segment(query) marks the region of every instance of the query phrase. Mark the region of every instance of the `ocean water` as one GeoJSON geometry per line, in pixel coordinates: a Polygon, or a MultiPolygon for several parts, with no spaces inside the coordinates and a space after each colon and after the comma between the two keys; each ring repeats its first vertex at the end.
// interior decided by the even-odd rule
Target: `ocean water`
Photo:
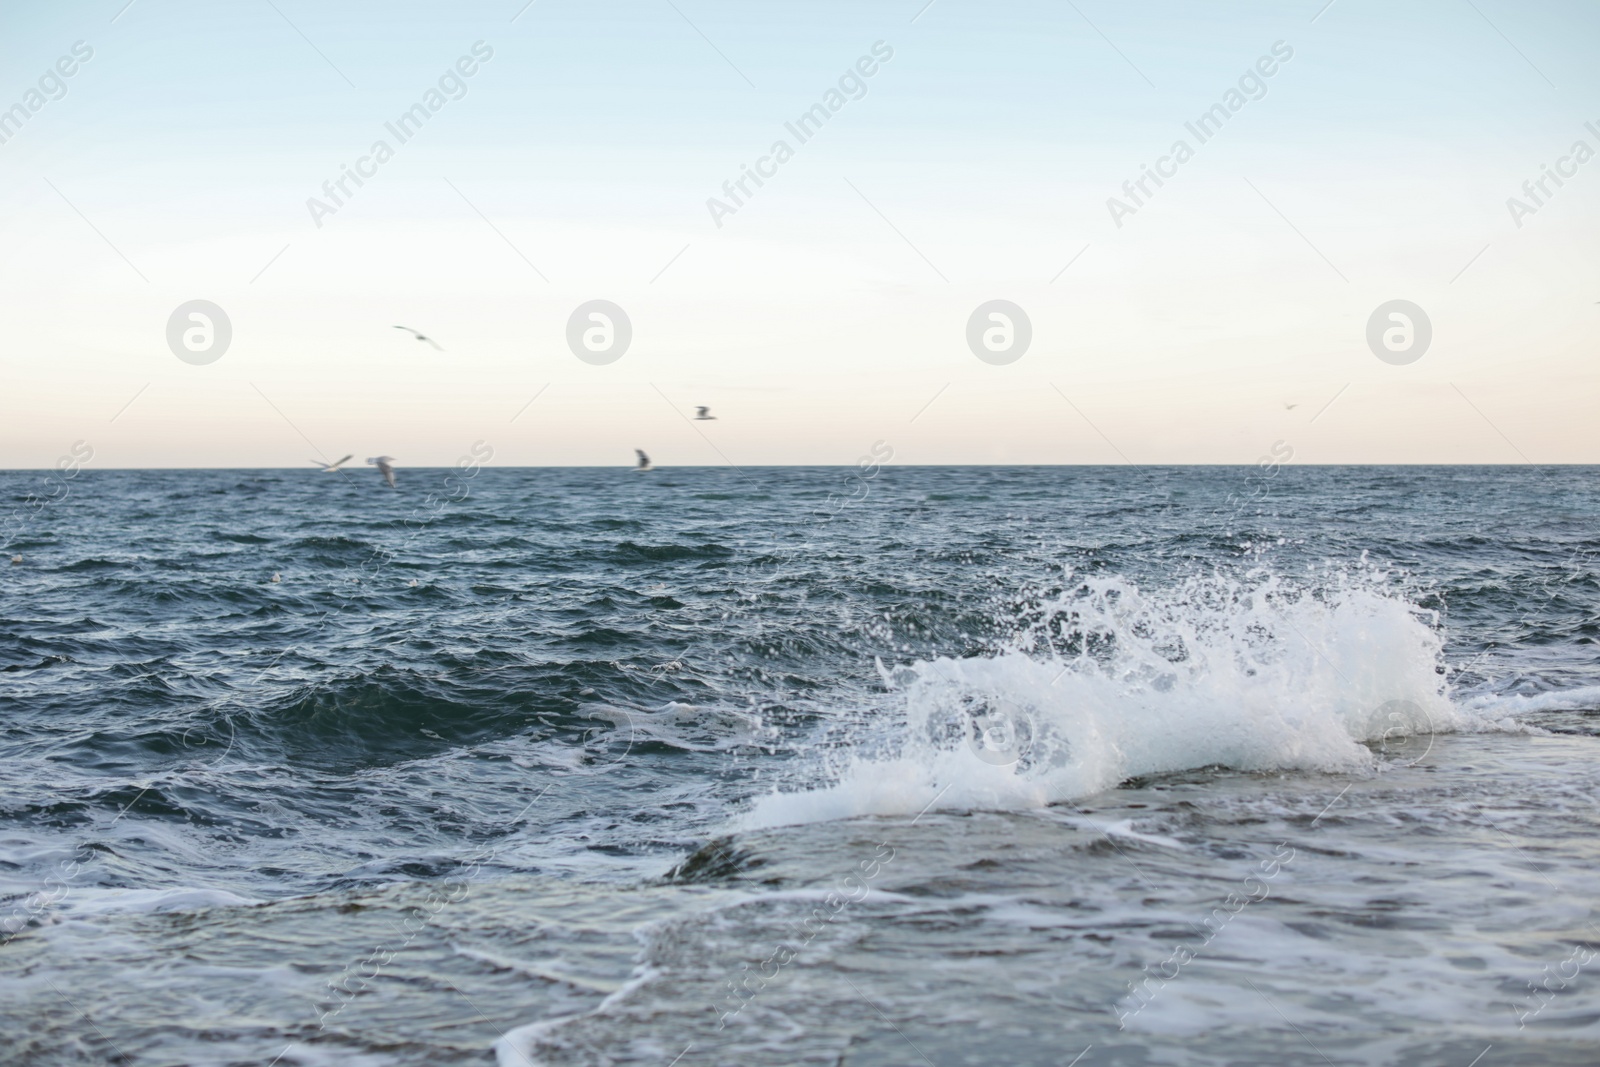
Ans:
{"type": "Polygon", "coordinates": [[[0,1046],[15,1064],[712,1065],[1594,1064],[1600,1056],[1600,567],[1600,470],[1593,468],[905,468],[401,470],[393,492],[370,471],[108,471],[0,473],[6,555],[0,561],[0,1046]]]}

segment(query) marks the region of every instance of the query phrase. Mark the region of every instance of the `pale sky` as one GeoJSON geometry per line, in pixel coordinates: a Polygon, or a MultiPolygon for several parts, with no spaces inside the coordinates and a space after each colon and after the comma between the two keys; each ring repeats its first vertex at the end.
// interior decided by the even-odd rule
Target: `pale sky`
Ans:
{"type": "Polygon", "coordinates": [[[448,465],[484,440],[502,465],[628,464],[641,446],[661,465],[851,463],[885,440],[899,463],[1251,463],[1286,442],[1298,462],[1597,462],[1600,185],[1600,126],[1600,8],[1589,2],[1318,0],[1267,3],[807,2],[656,0],[356,4],[289,0],[102,2],[0,4],[0,360],[0,467],[44,467],[86,440],[97,467],[298,466],[313,458],[393,454],[402,466],[448,465]],[[628,351],[604,366],[581,361],[567,345],[568,317],[591,299],[619,304],[633,324],[628,351]],[[968,346],[968,317],[991,299],[1019,305],[1032,323],[1029,349],[1004,366],[981,361],[968,346]],[[211,363],[181,361],[167,343],[168,317],[193,299],[222,307],[232,327],[230,347],[211,363]],[[1409,364],[1381,361],[1367,342],[1369,317],[1394,299],[1417,304],[1432,324],[1429,348],[1409,364]],[[383,140],[391,154],[335,205],[322,190],[383,140]],[[706,202],[760,160],[770,176],[718,220],[706,202]],[[802,143],[785,124],[832,102],[825,125],[802,143]],[[1131,199],[1122,186],[1165,158],[1165,182],[1131,199]],[[387,126],[420,102],[428,120],[403,143],[387,126]],[[1227,120],[1202,143],[1187,126],[1219,102],[1227,120]],[[445,351],[415,341],[393,324],[421,329],[445,351]],[[1113,221],[1112,196],[1138,210],[1113,221]],[[718,421],[687,421],[703,403],[718,421]]]}

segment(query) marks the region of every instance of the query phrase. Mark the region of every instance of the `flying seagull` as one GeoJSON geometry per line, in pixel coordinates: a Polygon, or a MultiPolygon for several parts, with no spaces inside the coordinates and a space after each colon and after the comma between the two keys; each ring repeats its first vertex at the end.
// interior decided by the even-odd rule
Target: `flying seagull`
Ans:
{"type": "Polygon", "coordinates": [[[636,467],[633,469],[637,472],[649,471],[653,469],[650,459],[644,451],[636,448],[635,450],[638,460],[636,467]]]}
{"type": "Polygon", "coordinates": [[[696,406],[697,414],[695,418],[696,421],[714,421],[717,417],[709,414],[709,407],[705,406],[696,406]]]}
{"type": "Polygon", "coordinates": [[[1284,403],[1285,410],[1292,410],[1300,404],[1296,403],[1284,403]]]}
{"type": "Polygon", "coordinates": [[[409,327],[400,325],[396,325],[391,328],[404,330],[412,334],[415,339],[420,342],[426,342],[438,351],[445,351],[434,340],[419,331],[409,327]]]}
{"type": "Polygon", "coordinates": [[[309,462],[320,468],[326,473],[339,473],[342,465],[353,458],[353,454],[344,457],[330,464],[315,460],[309,462]]]}
{"type": "Polygon", "coordinates": [[[366,463],[370,465],[376,465],[379,472],[391,489],[397,487],[392,462],[394,457],[384,456],[367,458],[366,463]]]}

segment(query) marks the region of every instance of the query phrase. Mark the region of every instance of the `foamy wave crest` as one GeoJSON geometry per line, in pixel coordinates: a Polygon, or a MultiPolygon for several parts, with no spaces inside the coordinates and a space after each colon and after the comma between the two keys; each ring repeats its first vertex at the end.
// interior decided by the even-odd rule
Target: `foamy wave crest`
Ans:
{"type": "Polygon", "coordinates": [[[1585,686],[1576,688],[1531,694],[1481,694],[1466,701],[1466,707],[1479,713],[1517,716],[1542,712],[1592,710],[1600,707],[1600,686],[1585,686]]]}
{"type": "Polygon", "coordinates": [[[1150,593],[1118,578],[1068,579],[1066,591],[1028,612],[1032,620],[1009,648],[993,656],[936,660],[880,671],[904,704],[895,713],[862,729],[823,772],[827,785],[761,797],[743,819],[746,829],[874,814],[914,814],[927,809],[1025,809],[1103,791],[1130,777],[1217,765],[1244,770],[1366,771],[1378,758],[1364,742],[1378,742],[1385,753],[1421,752],[1430,733],[1493,727],[1486,717],[1451,703],[1442,669],[1442,639],[1436,614],[1417,608],[1378,576],[1333,576],[1311,588],[1260,573],[1246,580],[1210,575],[1150,593]]]}

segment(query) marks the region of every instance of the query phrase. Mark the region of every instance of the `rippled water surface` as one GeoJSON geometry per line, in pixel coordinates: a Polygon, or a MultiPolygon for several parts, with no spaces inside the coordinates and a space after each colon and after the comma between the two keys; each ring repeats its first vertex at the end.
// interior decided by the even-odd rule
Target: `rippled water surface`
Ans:
{"type": "Polygon", "coordinates": [[[1599,469],[1545,468],[868,468],[403,471],[391,492],[369,471],[105,471],[0,473],[0,504],[9,510],[0,614],[0,1026],[9,1062],[32,1064],[939,1064],[1594,1064],[1600,1041],[1600,844],[1599,469]]]}

